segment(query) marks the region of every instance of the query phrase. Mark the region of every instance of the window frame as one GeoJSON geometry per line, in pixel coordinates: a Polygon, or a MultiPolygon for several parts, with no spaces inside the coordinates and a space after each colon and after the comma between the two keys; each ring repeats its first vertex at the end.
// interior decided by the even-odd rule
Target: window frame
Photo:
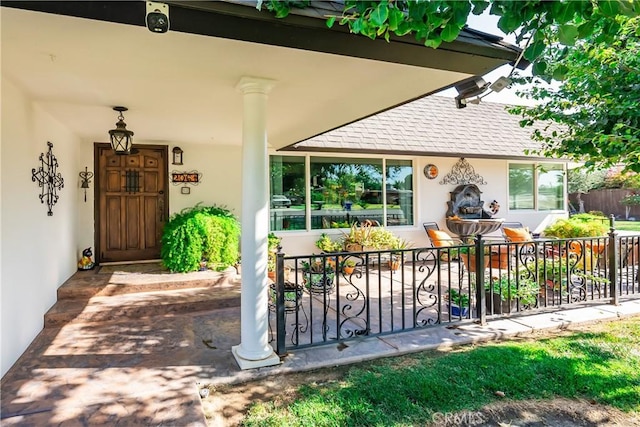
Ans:
{"type": "MultiPolygon", "coordinates": [[[[283,232],[287,233],[304,232],[323,232],[331,229],[316,228],[312,228],[311,224],[312,220],[311,216],[312,212],[310,176],[311,174],[311,157],[320,157],[341,160],[355,159],[362,160],[381,160],[382,174],[382,197],[384,201],[382,210],[384,221],[383,226],[387,227],[388,220],[387,215],[387,191],[386,187],[387,179],[387,160],[402,160],[409,161],[412,169],[412,224],[396,225],[391,225],[394,229],[409,228],[415,228],[417,215],[417,192],[416,187],[417,183],[416,168],[418,161],[415,157],[409,156],[382,156],[378,155],[345,153],[346,154],[320,151],[300,153],[291,151],[281,152],[268,152],[268,164],[270,165],[273,156],[290,157],[304,157],[305,206],[305,229],[289,230],[271,230],[271,221],[269,221],[269,231],[279,233],[283,232]]],[[[270,201],[272,195],[271,180],[269,180],[268,196],[269,198],[269,215],[271,218],[271,205],[270,201]]]]}
{"type": "Polygon", "coordinates": [[[509,201],[508,206],[509,211],[524,212],[542,212],[565,211],[567,210],[567,202],[568,198],[567,189],[567,166],[566,162],[532,161],[509,161],[507,164],[507,200],[509,201]],[[534,172],[533,181],[534,199],[533,208],[511,208],[510,204],[511,194],[511,186],[510,177],[511,165],[515,164],[526,165],[533,166],[534,172]],[[563,178],[562,183],[563,187],[562,196],[562,208],[546,209],[540,209],[539,177],[541,170],[544,166],[562,166],[558,169],[553,169],[561,171],[563,178]]]}

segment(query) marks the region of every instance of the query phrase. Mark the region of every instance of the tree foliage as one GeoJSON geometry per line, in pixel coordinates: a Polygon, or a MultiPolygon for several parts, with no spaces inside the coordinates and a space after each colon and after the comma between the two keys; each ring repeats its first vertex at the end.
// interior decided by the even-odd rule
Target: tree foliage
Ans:
{"type": "MultiPolygon", "coordinates": [[[[534,108],[517,108],[511,112],[524,115],[523,127],[541,123],[558,123],[559,127],[545,132],[534,130],[534,138],[544,143],[541,152],[550,157],[565,157],[586,162],[587,166],[608,166],[622,162],[630,170],[640,172],[640,133],[639,112],[640,72],[639,31],[640,0],[515,1],[499,0],[385,0],[367,1],[345,0],[342,14],[327,17],[327,26],[331,27],[337,23],[348,26],[351,32],[374,39],[380,37],[389,41],[391,37],[412,34],[427,46],[437,48],[444,42],[453,42],[464,27],[470,14],[478,15],[488,10],[491,15],[499,16],[498,26],[505,34],[516,34],[516,43],[527,42],[522,56],[533,64],[532,72],[536,79],[563,81],[558,91],[539,87],[533,89],[528,95],[544,103],[534,108]]],[[[258,0],[258,10],[264,5],[279,17],[286,17],[293,7],[310,7],[311,1],[273,0],[258,0]]]]}
{"type": "Polygon", "coordinates": [[[585,170],[585,168],[575,168],[569,170],[567,178],[568,190],[569,193],[587,193],[593,189],[603,188],[607,171],[602,170],[590,171],[585,170]]]}
{"type": "Polygon", "coordinates": [[[559,87],[555,89],[533,84],[524,94],[541,102],[533,107],[514,107],[511,111],[524,117],[520,125],[537,127],[533,132],[533,138],[543,143],[540,151],[549,156],[562,157],[585,162],[587,167],[608,167],[623,163],[627,170],[640,172],[640,80],[640,19],[620,16],[616,19],[619,25],[618,37],[614,41],[592,36],[570,48],[557,45],[550,48],[543,56],[544,61],[550,65],[543,75],[526,79],[535,83],[538,78],[560,79],[559,87]]]}
{"type": "MultiPolygon", "coordinates": [[[[371,1],[345,0],[342,15],[327,16],[327,24],[330,28],[337,22],[341,25],[347,25],[352,33],[364,35],[372,39],[379,37],[389,40],[393,36],[412,34],[427,46],[437,48],[444,42],[451,42],[456,39],[465,25],[470,14],[479,15],[488,10],[490,14],[499,16],[498,27],[506,34],[515,33],[517,42],[528,38],[532,39],[523,55],[528,61],[536,61],[549,45],[559,42],[568,46],[574,45],[576,41],[593,35],[613,41],[617,32],[617,24],[614,18],[619,15],[636,16],[640,15],[640,2],[629,0],[536,1],[474,0],[377,0],[371,1]]],[[[293,8],[309,8],[311,1],[276,0],[260,1],[257,6],[260,10],[263,4],[278,17],[286,17],[293,8]]],[[[541,61],[536,67],[542,70],[545,66],[541,61]]]]}

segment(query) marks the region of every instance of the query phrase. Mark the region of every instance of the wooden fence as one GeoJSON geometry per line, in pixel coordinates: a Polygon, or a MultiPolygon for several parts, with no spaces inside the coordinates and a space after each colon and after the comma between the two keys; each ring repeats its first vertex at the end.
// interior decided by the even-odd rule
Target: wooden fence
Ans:
{"type": "MultiPolygon", "coordinates": [[[[607,215],[613,214],[620,219],[625,219],[626,215],[626,207],[620,203],[621,198],[634,192],[627,189],[602,189],[600,190],[592,190],[586,194],[582,194],[581,197],[584,203],[584,208],[585,212],[594,211],[600,211],[607,215]]],[[[570,193],[569,199],[572,206],[572,210],[579,211],[579,203],[577,197],[577,193],[570,193]]],[[[629,216],[640,220],[640,206],[632,206],[629,212],[629,216]]]]}

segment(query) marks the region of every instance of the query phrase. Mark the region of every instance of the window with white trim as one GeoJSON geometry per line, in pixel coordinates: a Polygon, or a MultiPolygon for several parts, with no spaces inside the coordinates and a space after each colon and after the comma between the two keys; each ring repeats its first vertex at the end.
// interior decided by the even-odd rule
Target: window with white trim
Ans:
{"type": "Polygon", "coordinates": [[[540,211],[565,209],[565,176],[563,164],[545,163],[509,163],[509,210],[536,210],[540,211]]]}
{"type": "Polygon", "coordinates": [[[395,159],[311,156],[288,156],[272,155],[270,159],[270,227],[271,231],[313,229],[346,228],[355,222],[369,221],[375,224],[390,226],[413,225],[414,221],[413,178],[413,160],[395,159]]]}

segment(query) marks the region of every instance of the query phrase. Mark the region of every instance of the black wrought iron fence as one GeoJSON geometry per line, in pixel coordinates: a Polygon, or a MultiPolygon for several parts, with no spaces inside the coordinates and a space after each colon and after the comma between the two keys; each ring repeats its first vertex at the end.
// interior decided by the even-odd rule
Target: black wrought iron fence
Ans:
{"type": "Polygon", "coordinates": [[[271,286],[269,298],[271,331],[279,354],[285,353],[288,348],[305,347],[351,340],[361,336],[385,335],[408,330],[469,320],[485,323],[487,317],[520,314],[566,305],[588,303],[592,301],[617,303],[620,297],[640,295],[640,281],[638,272],[640,240],[639,236],[619,236],[613,229],[607,237],[566,239],[541,239],[520,243],[488,241],[478,235],[473,244],[446,247],[352,252],[299,256],[277,255],[277,281],[271,286]]]}

